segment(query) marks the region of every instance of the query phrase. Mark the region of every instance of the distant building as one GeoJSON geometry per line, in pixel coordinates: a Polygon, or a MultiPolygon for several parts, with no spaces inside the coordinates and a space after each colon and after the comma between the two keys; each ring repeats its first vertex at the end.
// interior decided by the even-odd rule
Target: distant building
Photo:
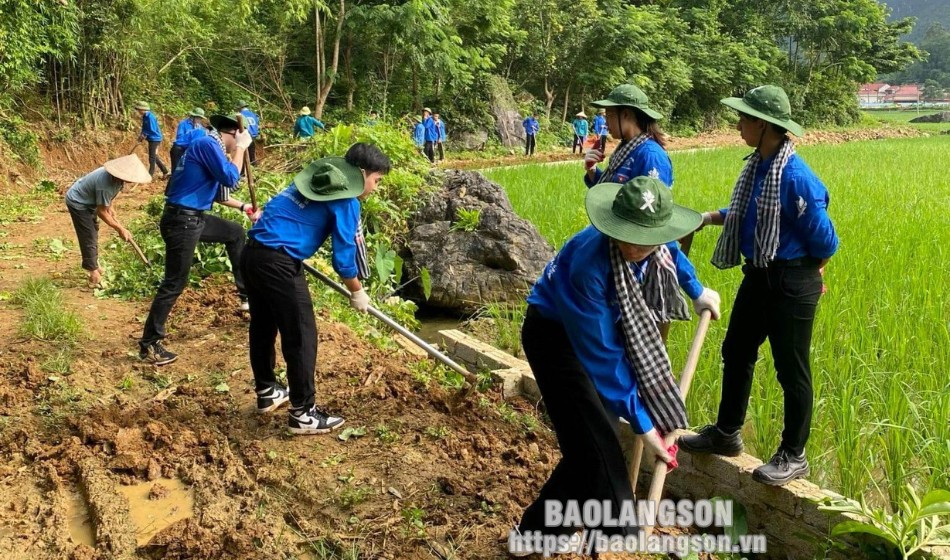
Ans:
{"type": "Polygon", "coordinates": [[[891,86],[885,83],[879,82],[861,85],[858,94],[859,103],[861,107],[879,107],[885,104],[885,98],[888,94],[891,86]]]}
{"type": "Polygon", "coordinates": [[[925,99],[923,84],[915,84],[892,85],[881,82],[860,85],[857,94],[860,108],[879,108],[922,105],[927,106],[934,105],[938,106],[950,103],[950,91],[944,91],[941,99],[925,99]]]}

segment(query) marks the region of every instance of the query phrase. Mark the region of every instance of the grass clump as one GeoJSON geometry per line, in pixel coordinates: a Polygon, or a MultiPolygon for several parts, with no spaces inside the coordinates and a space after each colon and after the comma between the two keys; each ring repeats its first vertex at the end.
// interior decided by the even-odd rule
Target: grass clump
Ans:
{"type": "Polygon", "coordinates": [[[83,328],[80,317],[66,306],[60,291],[48,277],[27,279],[14,294],[12,301],[24,308],[24,315],[19,329],[23,336],[45,341],[75,344],[82,334],[83,328]]]}

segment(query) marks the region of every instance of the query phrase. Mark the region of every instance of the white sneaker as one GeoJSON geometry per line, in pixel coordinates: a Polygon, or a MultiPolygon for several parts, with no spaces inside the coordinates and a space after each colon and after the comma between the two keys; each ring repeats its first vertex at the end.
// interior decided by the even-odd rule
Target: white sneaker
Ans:
{"type": "Polygon", "coordinates": [[[288,429],[291,434],[302,435],[308,435],[328,433],[344,424],[344,418],[328,415],[314,406],[308,410],[304,409],[289,409],[288,429]]]}
{"type": "Polygon", "coordinates": [[[238,309],[243,312],[249,312],[249,304],[247,300],[246,299],[242,299],[238,309]]]}
{"type": "Polygon", "coordinates": [[[279,385],[276,385],[262,391],[257,391],[257,411],[262,414],[275,410],[289,401],[289,392],[286,388],[279,385]]]}

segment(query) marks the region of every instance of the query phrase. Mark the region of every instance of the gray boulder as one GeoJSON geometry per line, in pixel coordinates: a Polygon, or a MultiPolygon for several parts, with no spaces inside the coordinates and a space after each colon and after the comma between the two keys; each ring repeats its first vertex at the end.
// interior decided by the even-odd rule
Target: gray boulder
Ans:
{"type": "Polygon", "coordinates": [[[509,148],[524,145],[525,135],[522,120],[516,103],[506,80],[498,76],[489,77],[491,96],[491,112],[495,119],[496,131],[502,144],[509,148]]]}
{"type": "Polygon", "coordinates": [[[430,272],[431,294],[428,300],[424,299],[420,281],[409,284],[403,294],[423,305],[463,314],[472,313],[485,303],[522,301],[547,262],[554,256],[554,248],[544,240],[533,225],[516,214],[502,188],[475,172],[448,170],[441,190],[410,218],[410,231],[400,252],[408,278],[417,276],[424,267],[430,272]],[[472,232],[459,228],[459,210],[478,211],[478,224],[472,232]]]}
{"type": "Polygon", "coordinates": [[[945,111],[933,114],[917,117],[909,121],[911,123],[950,123],[950,111],[945,111]]]}

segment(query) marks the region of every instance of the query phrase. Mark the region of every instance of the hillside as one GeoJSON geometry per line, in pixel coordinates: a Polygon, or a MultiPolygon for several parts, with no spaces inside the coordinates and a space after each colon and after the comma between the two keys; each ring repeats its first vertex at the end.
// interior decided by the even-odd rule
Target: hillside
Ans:
{"type": "Polygon", "coordinates": [[[950,3],[945,0],[885,0],[880,3],[886,4],[892,10],[891,15],[892,20],[908,17],[917,17],[917,22],[912,32],[907,37],[910,41],[918,43],[928,28],[934,23],[941,23],[945,26],[950,27],[950,3]]]}

